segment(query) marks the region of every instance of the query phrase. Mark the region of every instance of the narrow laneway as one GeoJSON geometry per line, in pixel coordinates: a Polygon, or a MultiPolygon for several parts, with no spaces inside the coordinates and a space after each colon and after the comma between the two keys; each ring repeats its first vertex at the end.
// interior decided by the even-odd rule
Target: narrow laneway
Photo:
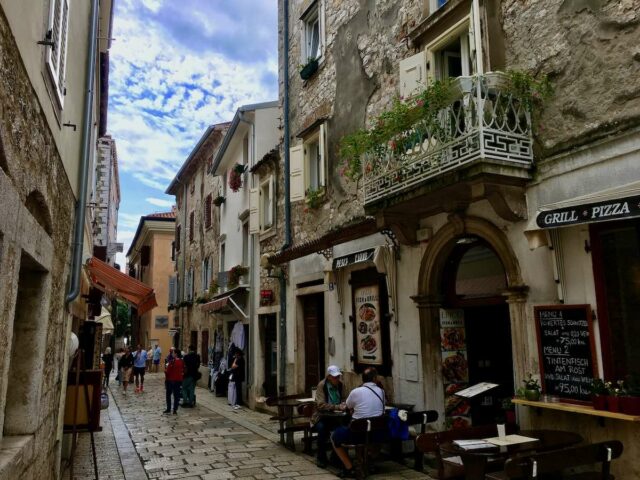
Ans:
{"type": "MultiPolygon", "coordinates": [[[[233,410],[226,405],[225,399],[215,397],[204,389],[197,389],[197,408],[179,410],[177,415],[164,415],[164,387],[162,374],[152,374],[146,376],[145,393],[137,394],[131,389],[125,395],[115,382],[111,383],[110,409],[102,412],[103,431],[96,434],[100,478],[104,480],[181,479],[189,480],[236,479],[252,480],[286,478],[322,480],[338,478],[334,473],[318,468],[311,457],[290,451],[278,444],[275,423],[269,420],[269,415],[245,409],[233,410]]],[[[379,471],[369,479],[430,479],[429,475],[421,474],[392,462],[383,462],[378,465],[379,471]]],[[[80,437],[74,477],[81,480],[92,478],[91,454],[88,433],[80,437]]],[[[64,479],[69,478],[67,471],[64,479]]]]}

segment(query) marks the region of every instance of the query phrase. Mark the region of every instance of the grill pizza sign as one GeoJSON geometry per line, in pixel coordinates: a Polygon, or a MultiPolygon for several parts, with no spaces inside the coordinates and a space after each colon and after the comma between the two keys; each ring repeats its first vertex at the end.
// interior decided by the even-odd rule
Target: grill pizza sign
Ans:
{"type": "Polygon", "coordinates": [[[381,323],[380,310],[379,285],[370,285],[357,288],[354,292],[357,354],[358,363],[373,365],[382,365],[383,361],[381,323]]]}
{"type": "Polygon", "coordinates": [[[593,203],[556,209],[542,212],[537,215],[536,220],[537,225],[541,228],[550,228],[566,226],[583,223],[591,223],[636,217],[640,216],[640,196],[634,196],[621,199],[617,199],[604,202],[593,203]]]}

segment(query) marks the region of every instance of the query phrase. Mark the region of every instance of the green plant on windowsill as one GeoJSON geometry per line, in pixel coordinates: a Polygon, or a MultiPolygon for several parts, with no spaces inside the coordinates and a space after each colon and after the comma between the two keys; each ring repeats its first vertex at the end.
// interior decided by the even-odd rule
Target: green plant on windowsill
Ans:
{"type": "Polygon", "coordinates": [[[228,288],[231,289],[237,287],[240,283],[240,278],[248,274],[249,270],[247,267],[240,265],[236,265],[229,270],[228,275],[228,288]]]}
{"type": "Polygon", "coordinates": [[[309,57],[306,64],[301,64],[299,67],[300,75],[303,80],[307,80],[313,76],[318,69],[319,65],[318,59],[309,57]]]}
{"type": "Polygon", "coordinates": [[[208,302],[209,300],[209,298],[208,293],[204,293],[196,298],[195,303],[198,304],[204,304],[208,302]]]}
{"type": "Polygon", "coordinates": [[[216,280],[212,280],[209,286],[209,288],[208,292],[211,296],[216,294],[217,293],[219,289],[219,285],[216,280]]]}
{"type": "Polygon", "coordinates": [[[325,190],[324,187],[320,187],[316,189],[310,188],[306,190],[305,197],[305,201],[309,208],[316,209],[320,207],[323,202],[325,194],[325,190]]]}
{"type": "Polygon", "coordinates": [[[527,379],[523,380],[524,386],[524,396],[527,400],[534,401],[538,401],[540,398],[540,391],[541,387],[537,379],[533,378],[533,376],[530,372],[527,379]]]}
{"type": "Polygon", "coordinates": [[[188,300],[184,300],[180,302],[177,307],[180,308],[189,307],[193,305],[193,302],[188,300]]]}

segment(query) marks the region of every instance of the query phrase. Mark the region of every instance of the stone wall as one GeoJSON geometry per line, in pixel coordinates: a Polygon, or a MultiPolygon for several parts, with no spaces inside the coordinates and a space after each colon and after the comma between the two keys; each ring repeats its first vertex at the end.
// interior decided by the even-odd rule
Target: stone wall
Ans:
{"type": "MultiPolygon", "coordinates": [[[[0,203],[5,214],[0,217],[0,353],[0,404],[4,414],[9,408],[4,396],[7,391],[7,381],[16,365],[10,365],[11,343],[14,337],[13,325],[20,268],[45,268],[48,287],[44,293],[43,304],[48,304],[48,313],[41,319],[42,347],[28,353],[43,367],[41,372],[36,371],[29,380],[31,391],[37,394],[34,401],[35,428],[29,428],[33,434],[21,462],[7,464],[7,456],[0,454],[0,478],[44,479],[55,478],[58,467],[59,454],[58,431],[60,405],[64,376],[63,371],[68,317],[64,305],[67,283],[74,205],[74,197],[52,134],[27,73],[4,14],[0,10],[0,203]],[[26,265],[24,253],[30,258],[30,265],[26,265]]],[[[11,437],[5,434],[4,445],[8,445],[11,437]]]]}
{"type": "Polygon", "coordinates": [[[505,39],[507,66],[548,75],[555,89],[554,97],[547,102],[537,129],[546,153],[565,149],[573,145],[584,143],[640,123],[640,9],[640,0],[609,1],[605,0],[510,0],[502,2],[501,13],[505,39]]]}

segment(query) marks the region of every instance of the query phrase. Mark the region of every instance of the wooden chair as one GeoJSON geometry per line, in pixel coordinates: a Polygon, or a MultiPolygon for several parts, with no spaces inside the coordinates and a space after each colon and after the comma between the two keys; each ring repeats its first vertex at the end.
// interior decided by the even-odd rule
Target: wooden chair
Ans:
{"type": "MultiPolygon", "coordinates": [[[[440,446],[444,443],[456,440],[463,440],[484,438],[497,436],[497,429],[496,425],[488,425],[465,428],[460,428],[439,432],[420,434],[416,439],[416,447],[422,454],[429,453],[433,454],[436,460],[437,474],[437,478],[442,479],[463,478],[465,473],[463,465],[456,462],[447,460],[448,457],[443,457],[440,446]]],[[[517,425],[507,424],[506,427],[507,434],[512,434],[517,432],[517,425]]]]}
{"type": "Polygon", "coordinates": [[[615,478],[610,474],[610,465],[612,460],[620,457],[623,451],[623,444],[619,441],[613,440],[588,445],[568,448],[530,456],[509,459],[505,464],[503,475],[495,475],[487,478],[498,479],[524,479],[529,480],[538,479],[541,475],[558,474],[568,468],[591,465],[598,463],[602,464],[600,471],[563,475],[562,480],[611,480],[615,478]]]}
{"type": "Polygon", "coordinates": [[[365,478],[369,469],[369,452],[372,446],[378,444],[375,440],[376,434],[381,434],[386,437],[388,430],[388,420],[386,416],[368,418],[352,420],[349,426],[352,433],[363,437],[364,441],[362,443],[344,444],[342,446],[347,449],[353,448],[356,453],[356,476],[360,479],[365,478]]]}
{"type": "Polygon", "coordinates": [[[426,434],[426,425],[437,421],[439,417],[438,412],[434,410],[426,410],[428,411],[409,412],[408,414],[406,423],[410,426],[415,426],[420,425],[420,432],[417,434],[410,433],[410,439],[414,446],[414,450],[413,454],[414,458],[414,469],[422,472],[424,465],[424,454],[417,448],[416,443],[417,436],[420,434],[426,434]]]}
{"type": "Polygon", "coordinates": [[[293,434],[296,432],[305,432],[308,427],[308,420],[304,420],[304,416],[294,414],[294,406],[300,407],[300,405],[293,405],[289,402],[304,397],[304,393],[298,394],[272,397],[267,398],[265,404],[270,407],[277,407],[277,414],[269,418],[272,420],[277,420],[279,424],[278,432],[280,436],[280,443],[295,451],[295,445],[293,441],[293,434]],[[285,442],[285,435],[288,437],[285,442]]]}

